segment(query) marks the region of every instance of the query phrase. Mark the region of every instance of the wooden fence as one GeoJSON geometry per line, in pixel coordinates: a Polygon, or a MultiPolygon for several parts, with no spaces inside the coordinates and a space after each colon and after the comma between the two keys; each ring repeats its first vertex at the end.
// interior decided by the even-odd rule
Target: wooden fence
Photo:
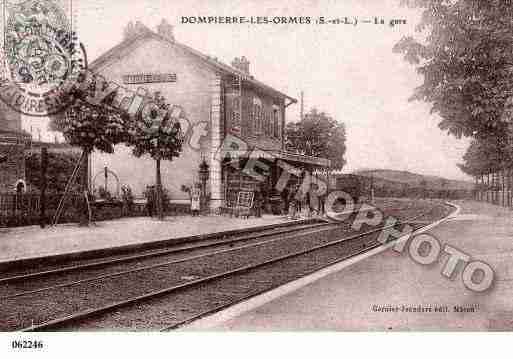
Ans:
{"type": "MultiPolygon", "coordinates": [[[[23,194],[0,193],[0,227],[4,227],[30,225],[38,224],[40,220],[40,195],[37,193],[23,194]]],[[[64,206],[63,214],[60,223],[75,221],[77,212],[75,204],[81,202],[81,196],[78,194],[71,194],[67,196],[64,206]]],[[[62,195],[60,194],[52,194],[46,196],[46,201],[45,214],[47,223],[51,220],[57,208],[62,195]]]]}
{"type": "Polygon", "coordinates": [[[0,194],[0,215],[5,216],[14,216],[23,213],[27,215],[35,215],[39,213],[40,205],[40,199],[39,195],[29,194],[20,194],[22,195],[14,194],[0,194]]]}
{"type": "Polygon", "coordinates": [[[482,201],[506,207],[513,207],[513,173],[509,171],[502,171],[500,172],[490,173],[483,175],[477,177],[475,181],[475,200],[482,201]]]}
{"type": "MultiPolygon", "coordinates": [[[[0,227],[10,227],[32,225],[40,224],[40,196],[38,193],[22,194],[4,194],[0,193],[0,227]]],[[[141,202],[137,202],[129,206],[125,206],[122,201],[118,200],[108,201],[101,200],[92,202],[93,212],[93,219],[97,221],[107,220],[124,217],[144,216],[148,215],[145,201],[141,202]]],[[[84,200],[83,196],[77,193],[67,194],[63,208],[59,223],[79,222],[80,218],[80,204],[84,200]]],[[[50,194],[46,196],[45,216],[47,224],[51,222],[63,194],[50,194]]],[[[186,215],[190,213],[190,204],[186,203],[168,203],[165,207],[165,214],[169,216],[186,215]]]]}

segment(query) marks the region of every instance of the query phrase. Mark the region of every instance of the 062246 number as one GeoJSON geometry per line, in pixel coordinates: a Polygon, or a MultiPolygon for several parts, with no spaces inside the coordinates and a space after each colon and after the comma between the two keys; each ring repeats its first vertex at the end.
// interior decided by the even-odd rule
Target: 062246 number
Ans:
{"type": "Polygon", "coordinates": [[[44,346],[43,341],[39,340],[12,340],[11,345],[12,349],[42,349],[44,346]]]}

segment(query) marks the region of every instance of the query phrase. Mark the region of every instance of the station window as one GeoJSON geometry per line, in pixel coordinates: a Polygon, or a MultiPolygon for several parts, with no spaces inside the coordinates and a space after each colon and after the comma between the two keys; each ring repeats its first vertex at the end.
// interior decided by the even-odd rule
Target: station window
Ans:
{"type": "Polygon", "coordinates": [[[261,100],[255,97],[253,103],[253,116],[254,118],[252,122],[253,124],[253,134],[257,135],[262,133],[262,123],[263,121],[262,104],[261,100]]]}
{"type": "Polygon", "coordinates": [[[267,136],[271,136],[272,134],[271,119],[271,115],[269,111],[266,111],[265,114],[266,121],[265,122],[265,133],[267,136]]]}
{"type": "Polygon", "coordinates": [[[280,138],[280,131],[281,127],[280,122],[279,109],[277,106],[273,106],[273,120],[272,118],[273,126],[273,134],[275,138],[280,138]]]}
{"type": "Polygon", "coordinates": [[[244,127],[247,128],[248,134],[248,135],[252,135],[254,132],[255,124],[254,126],[255,120],[254,106],[249,106],[249,123],[244,127]]]}
{"type": "Polygon", "coordinates": [[[233,100],[232,111],[232,122],[231,126],[233,131],[238,133],[241,129],[241,120],[240,109],[241,109],[240,105],[241,103],[240,98],[236,98],[233,100]]]}
{"type": "Polygon", "coordinates": [[[255,104],[253,106],[254,118],[253,125],[254,131],[253,129],[253,134],[258,134],[259,132],[259,111],[258,106],[259,105],[255,104]]]}

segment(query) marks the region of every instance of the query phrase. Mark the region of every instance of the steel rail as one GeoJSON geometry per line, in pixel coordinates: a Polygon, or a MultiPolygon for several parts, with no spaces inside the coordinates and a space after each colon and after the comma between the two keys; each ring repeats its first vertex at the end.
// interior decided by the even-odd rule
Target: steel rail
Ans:
{"type": "MultiPolygon", "coordinates": [[[[232,306],[248,300],[269,291],[277,288],[288,283],[290,283],[298,279],[297,277],[264,289],[255,291],[235,300],[229,302],[188,317],[173,324],[159,329],[159,332],[165,332],[180,328],[197,320],[216,313],[232,306]]],[[[358,253],[352,253],[319,266],[314,269],[308,271],[299,277],[304,277],[354,257],[367,252],[384,245],[395,241],[395,240],[385,243],[379,243],[369,246],[362,245],[364,246],[358,253]]],[[[400,222],[403,224],[407,224],[414,221],[418,218],[426,215],[434,209],[433,207],[431,210],[411,219],[400,222]]],[[[421,229],[428,226],[433,222],[426,221],[426,223],[414,231],[412,234],[421,229]]]]}
{"type": "MultiPolygon", "coordinates": [[[[102,275],[50,286],[0,297],[0,300],[4,300],[43,292],[51,290],[79,285],[85,283],[105,280],[106,279],[152,269],[175,264],[196,260],[211,256],[227,253],[234,251],[265,245],[270,243],[284,240],[292,238],[299,233],[291,233],[284,237],[270,239],[260,242],[221,250],[192,256],[175,260],[163,262],[151,265],[102,275]]],[[[322,232],[332,230],[337,228],[336,224],[326,224],[330,228],[314,229],[299,229],[295,232],[305,231],[304,235],[322,232]]],[[[276,233],[273,235],[279,235],[284,233],[276,233]]]]}
{"type": "MultiPolygon", "coordinates": [[[[297,277],[292,279],[267,288],[250,293],[240,298],[207,310],[189,317],[185,319],[166,327],[159,329],[160,332],[164,332],[180,328],[194,321],[215,313],[227,308],[245,301],[281,286],[299,279],[297,277]]],[[[358,253],[352,253],[321,265],[300,275],[302,277],[310,275],[316,272],[346,260],[367,252],[385,244],[380,243],[370,246],[364,246],[358,253]]]]}
{"type": "MultiPolygon", "coordinates": [[[[305,229],[327,226],[336,222],[327,222],[308,224],[299,224],[295,226],[288,227],[282,227],[274,232],[258,234],[257,236],[253,233],[258,231],[258,229],[243,236],[225,240],[217,240],[214,238],[199,239],[194,241],[196,243],[210,241],[210,243],[188,245],[180,244],[170,245],[174,248],[159,250],[154,250],[148,253],[126,256],[119,258],[105,260],[54,269],[43,271],[17,275],[10,277],[0,278],[0,285],[11,283],[28,279],[33,279],[39,277],[65,273],[85,269],[118,264],[131,261],[156,257],[179,252],[205,248],[250,240],[278,234],[287,233],[305,229]]],[[[404,207],[400,208],[391,208],[387,210],[399,211],[408,210],[412,207],[404,207]]],[[[357,208],[352,212],[355,213],[361,209],[357,208]]]]}
{"type": "Polygon", "coordinates": [[[142,259],[146,259],[154,257],[164,256],[170,254],[224,245],[246,241],[281,234],[294,232],[332,225],[332,223],[318,223],[307,225],[302,225],[290,228],[282,228],[273,231],[268,229],[269,233],[252,233],[239,237],[227,239],[209,239],[194,241],[197,242],[205,242],[209,241],[208,243],[187,245],[181,244],[172,245],[172,248],[152,251],[148,253],[126,256],[120,258],[110,259],[89,263],[70,266],[44,271],[18,275],[4,278],[0,278],[0,285],[57,274],[69,273],[70,272],[98,267],[113,265],[142,259]]]}
{"type": "MultiPolygon", "coordinates": [[[[398,221],[392,225],[386,226],[359,234],[343,238],[306,249],[290,253],[258,263],[226,271],[190,281],[128,299],[95,308],[77,312],[63,317],[54,319],[19,330],[25,332],[40,331],[55,328],[110,311],[145,300],[151,299],[200,284],[232,275],[244,272],[270,264],[306,254],[343,243],[344,242],[367,236],[389,228],[393,228],[400,224],[404,224],[410,221],[425,215],[433,210],[434,209],[404,221],[398,221]]],[[[366,251],[375,247],[366,247],[366,251]]],[[[380,243],[378,246],[384,245],[380,243]]]]}

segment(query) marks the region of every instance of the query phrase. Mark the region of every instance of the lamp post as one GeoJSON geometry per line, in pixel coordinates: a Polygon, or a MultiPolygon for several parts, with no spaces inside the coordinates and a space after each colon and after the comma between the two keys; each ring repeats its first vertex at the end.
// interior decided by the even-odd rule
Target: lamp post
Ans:
{"type": "Polygon", "coordinates": [[[206,204],[206,183],[209,178],[209,166],[205,160],[203,159],[199,167],[199,177],[202,187],[201,205],[201,209],[204,209],[206,204]]]}

